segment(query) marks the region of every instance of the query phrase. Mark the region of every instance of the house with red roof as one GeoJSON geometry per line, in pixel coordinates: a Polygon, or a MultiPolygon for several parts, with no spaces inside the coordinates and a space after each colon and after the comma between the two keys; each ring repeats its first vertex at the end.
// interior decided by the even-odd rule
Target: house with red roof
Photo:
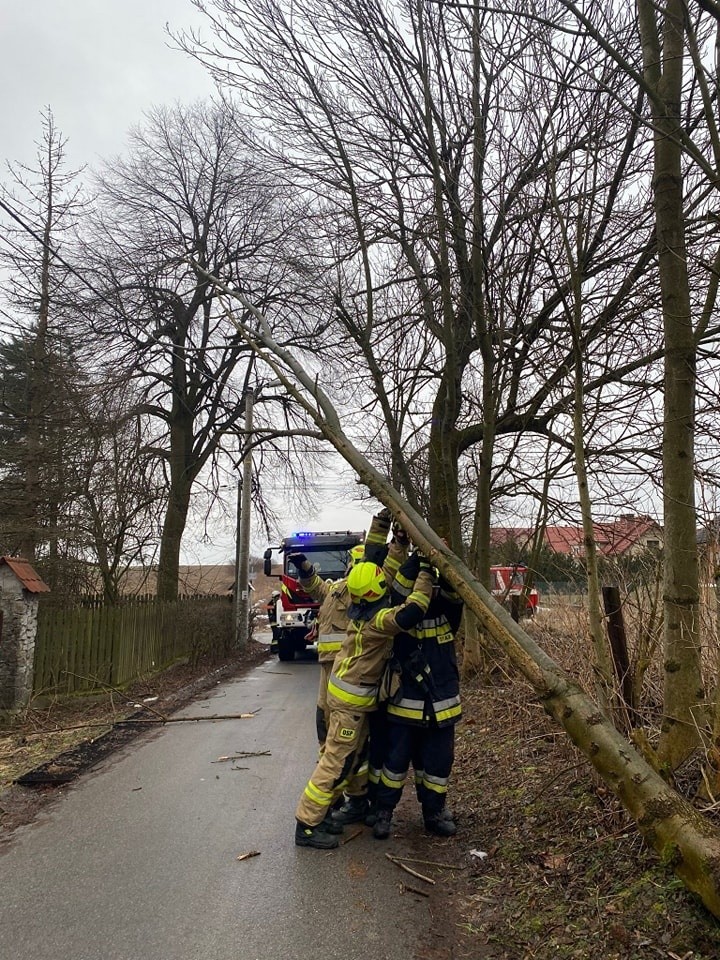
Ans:
{"type": "MultiPolygon", "coordinates": [[[[594,533],[599,555],[609,557],[636,556],[652,550],[659,550],[663,545],[663,528],[651,517],[626,514],[613,521],[594,523],[594,533]]],[[[581,526],[548,525],[544,532],[544,544],[555,553],[579,558],[583,557],[585,552],[583,531],[581,526]]],[[[534,528],[522,527],[492,527],[491,532],[491,543],[495,546],[511,543],[524,550],[531,550],[535,532],[534,528]]]]}

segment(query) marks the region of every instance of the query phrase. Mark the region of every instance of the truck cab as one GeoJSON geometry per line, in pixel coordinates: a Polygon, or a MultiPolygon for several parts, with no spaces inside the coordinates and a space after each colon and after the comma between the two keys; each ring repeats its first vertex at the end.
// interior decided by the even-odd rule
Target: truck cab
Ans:
{"type": "Polygon", "coordinates": [[[288,556],[293,553],[303,553],[323,580],[339,580],[344,577],[348,565],[350,548],[365,541],[365,532],[340,531],[326,532],[302,531],[283,538],[278,548],[268,548],[264,554],[264,572],[266,576],[277,576],[280,581],[280,596],[277,601],[275,627],[273,631],[279,659],[283,661],[293,661],[297,652],[302,652],[314,643],[315,637],[313,627],[320,604],[303,591],[297,578],[296,568],[288,563],[288,556]],[[282,556],[282,573],[272,574],[272,557],[274,550],[282,556]]]}

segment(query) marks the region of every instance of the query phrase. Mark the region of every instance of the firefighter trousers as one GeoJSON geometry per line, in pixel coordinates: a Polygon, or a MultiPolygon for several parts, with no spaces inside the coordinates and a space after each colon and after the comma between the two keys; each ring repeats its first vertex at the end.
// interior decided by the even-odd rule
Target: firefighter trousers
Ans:
{"type": "Polygon", "coordinates": [[[327,736],[319,761],[301,797],[296,810],[296,819],[309,826],[315,826],[323,820],[334,802],[348,785],[363,757],[368,731],[368,713],[341,710],[331,710],[327,736]]]}
{"type": "Polygon", "coordinates": [[[429,727],[388,722],[385,756],[376,793],[376,801],[379,809],[393,810],[398,803],[412,762],[415,773],[415,784],[417,796],[426,817],[435,815],[444,809],[454,757],[455,725],[440,727],[432,720],[429,727]]]}
{"type": "MultiPolygon", "coordinates": [[[[377,797],[377,788],[381,778],[383,764],[387,753],[387,730],[388,726],[386,704],[384,703],[379,705],[377,710],[369,715],[369,720],[367,789],[367,797],[371,804],[375,804],[377,797]]],[[[349,788],[346,793],[350,794],[349,788]]]]}
{"type": "Polygon", "coordinates": [[[322,748],[327,736],[329,717],[329,710],[327,698],[327,692],[328,684],[334,661],[333,658],[325,661],[320,661],[320,674],[316,708],[316,725],[318,742],[322,748]]]}
{"type": "MultiPolygon", "coordinates": [[[[316,711],[316,726],[320,756],[324,752],[330,715],[330,711],[327,700],[327,688],[334,661],[335,660],[320,661],[320,675],[316,711]]],[[[344,791],[347,796],[358,797],[364,797],[368,792],[368,777],[367,740],[362,753],[358,755],[357,762],[344,791]]]]}

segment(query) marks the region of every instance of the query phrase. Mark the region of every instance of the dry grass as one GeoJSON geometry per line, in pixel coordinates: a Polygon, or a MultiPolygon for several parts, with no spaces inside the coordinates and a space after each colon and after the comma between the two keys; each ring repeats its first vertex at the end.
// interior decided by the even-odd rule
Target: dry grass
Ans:
{"type": "MultiPolygon", "coordinates": [[[[515,960],[646,960],[659,957],[689,960],[715,960],[720,953],[720,926],[650,852],[620,805],[594,777],[588,763],[540,707],[526,683],[499,672],[489,687],[476,678],[465,683],[463,694],[464,721],[458,729],[456,761],[453,776],[452,799],[461,827],[452,856],[465,852],[469,869],[456,877],[443,909],[455,909],[452,944],[434,958],[483,958],[515,960]],[[481,862],[466,856],[472,848],[491,853],[481,862]]],[[[588,647],[575,634],[553,640],[568,662],[583,662],[579,651],[588,647]]]]}

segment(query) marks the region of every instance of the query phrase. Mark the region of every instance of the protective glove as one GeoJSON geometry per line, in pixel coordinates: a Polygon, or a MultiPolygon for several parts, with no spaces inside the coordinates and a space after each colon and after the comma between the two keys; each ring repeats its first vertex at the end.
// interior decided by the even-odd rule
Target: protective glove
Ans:
{"type": "Polygon", "coordinates": [[[299,570],[301,570],[303,565],[307,560],[306,555],[300,552],[289,553],[287,558],[289,563],[295,566],[299,570]]]}
{"type": "Polygon", "coordinates": [[[400,524],[397,521],[393,523],[392,530],[394,539],[400,546],[408,546],[410,541],[408,534],[400,524]]]}
{"type": "Polygon", "coordinates": [[[427,572],[436,584],[438,573],[436,569],[424,555],[418,553],[419,567],[419,572],[427,572]]]}

